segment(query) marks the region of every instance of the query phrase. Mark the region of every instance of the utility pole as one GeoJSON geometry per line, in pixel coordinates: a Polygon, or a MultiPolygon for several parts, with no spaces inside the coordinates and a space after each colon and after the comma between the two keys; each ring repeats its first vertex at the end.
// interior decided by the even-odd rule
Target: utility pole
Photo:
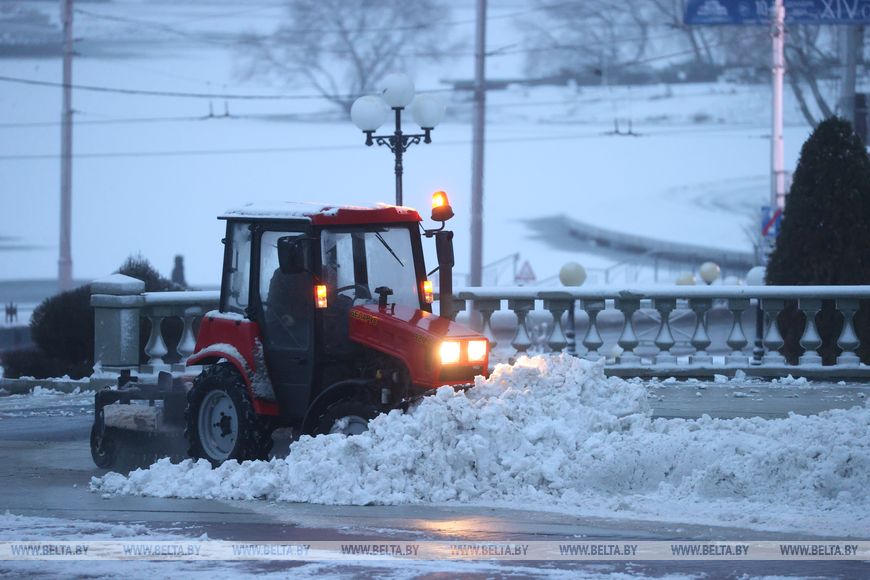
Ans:
{"type": "Polygon", "coordinates": [[[486,22],[486,0],[477,0],[476,9],[475,71],[472,170],[471,231],[471,271],[470,282],[471,286],[480,286],[482,282],[483,238],[483,195],[485,108],[486,93],[485,80],[486,22]]]}
{"type": "Polygon", "coordinates": [[[73,0],[61,0],[62,4],[63,39],[63,83],[61,141],[61,185],[60,208],[60,232],[58,272],[58,281],[59,291],[71,290],[73,283],[71,244],[72,145],[72,69],[73,47],[73,0]]]}
{"type": "Polygon", "coordinates": [[[863,26],[850,25],[841,30],[840,46],[841,56],[840,60],[843,65],[843,72],[841,80],[840,101],[840,108],[841,116],[855,126],[856,116],[855,103],[857,68],[858,56],[863,35],[863,26]]]}
{"type": "Polygon", "coordinates": [[[772,112],[771,159],[772,163],[771,186],[771,205],[772,211],[785,208],[785,178],[784,155],[783,122],[783,87],[785,68],[784,54],[785,34],[785,9],[783,0],[775,0],[772,17],[771,30],[773,54],[772,73],[772,112]]]}

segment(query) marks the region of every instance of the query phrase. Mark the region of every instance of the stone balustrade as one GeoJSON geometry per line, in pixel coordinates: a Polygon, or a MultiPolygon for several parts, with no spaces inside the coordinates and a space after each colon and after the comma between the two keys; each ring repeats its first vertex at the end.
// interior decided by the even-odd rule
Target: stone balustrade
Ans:
{"type": "Polygon", "coordinates": [[[589,360],[604,360],[610,373],[628,376],[698,376],[733,373],[739,369],[752,375],[777,376],[789,373],[807,376],[870,378],[870,367],[861,364],[856,352],[861,345],[852,322],[862,300],[870,300],[870,286],[649,286],[641,287],[591,287],[587,288],[495,287],[458,289],[453,302],[457,319],[478,328],[491,342],[494,361],[507,361],[525,353],[569,351],[589,360]],[[832,302],[843,321],[837,344],[841,350],[835,364],[823,366],[818,350],[822,343],[815,320],[825,301],[832,302]],[[795,365],[789,365],[780,351],[784,345],[779,318],[789,303],[795,303],[806,319],[799,345],[806,350],[795,365]],[[567,313],[574,305],[576,328],[569,328],[567,313]]]}
{"type": "MultiPolygon", "coordinates": [[[[614,287],[489,287],[461,289],[454,294],[454,316],[481,331],[490,340],[493,351],[491,362],[508,361],[522,354],[567,351],[590,360],[603,360],[609,373],[627,376],[709,376],[743,371],[762,376],[797,375],[870,379],[870,368],[860,363],[857,351],[861,345],[852,322],[862,300],[870,300],[870,286],[706,286],[649,286],[624,288],[614,287]],[[826,300],[833,303],[843,322],[837,343],[841,351],[834,365],[823,366],[818,350],[822,343],[815,320],[826,300]],[[787,304],[795,302],[806,318],[800,344],[805,351],[795,365],[789,365],[779,350],[785,345],[778,321],[787,304]],[[570,329],[568,315],[573,306],[576,325],[570,329]]],[[[136,370],[142,374],[166,370],[180,371],[193,350],[199,322],[205,313],[218,307],[219,291],[197,291],[146,293],[140,281],[117,274],[93,283],[91,302],[95,309],[95,358],[105,370],[136,370]],[[177,340],[168,340],[166,329],[168,319],[178,320],[177,340]],[[140,334],[144,319],[151,328],[143,349],[140,334]],[[142,350],[148,359],[140,365],[142,350]]]]}
{"type": "Polygon", "coordinates": [[[218,307],[220,291],[144,292],[144,285],[141,281],[118,274],[92,283],[91,303],[95,312],[95,359],[105,371],[135,370],[141,373],[155,373],[161,371],[182,371],[185,362],[194,350],[199,322],[205,313],[218,307]],[[179,321],[180,331],[172,342],[168,338],[166,330],[170,318],[179,321]],[[143,319],[150,328],[144,350],[141,346],[141,332],[143,319]],[[142,350],[148,358],[146,364],[140,364],[142,350]]]}

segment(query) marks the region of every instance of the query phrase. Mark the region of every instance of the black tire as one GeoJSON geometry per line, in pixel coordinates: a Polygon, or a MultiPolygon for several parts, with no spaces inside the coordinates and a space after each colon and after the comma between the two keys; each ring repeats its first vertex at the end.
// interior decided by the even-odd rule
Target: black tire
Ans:
{"type": "Polygon", "coordinates": [[[337,401],[328,406],[318,421],[315,434],[328,434],[338,432],[342,432],[348,435],[359,434],[359,419],[364,420],[365,424],[363,431],[367,429],[367,423],[379,414],[378,408],[371,403],[357,398],[346,398],[337,401]],[[349,422],[345,429],[339,430],[336,424],[343,418],[348,418],[349,422]],[[352,432],[347,432],[349,428],[352,432]]]}
{"type": "Polygon", "coordinates": [[[208,459],[215,467],[227,460],[234,459],[238,461],[267,459],[273,443],[271,431],[262,419],[255,413],[244,382],[234,367],[229,364],[224,363],[209,366],[194,380],[192,389],[188,392],[185,414],[185,434],[188,444],[189,457],[208,459]],[[215,430],[204,435],[200,431],[200,424],[210,424],[207,414],[200,418],[201,413],[214,413],[210,408],[213,400],[221,401],[225,406],[229,400],[234,408],[236,422],[234,426],[231,416],[221,412],[220,422],[212,424],[215,430]],[[214,440],[219,440],[220,448],[213,444],[214,440]],[[203,409],[203,403],[208,400],[207,408],[203,409]],[[217,429],[221,430],[220,434],[215,433],[217,429]]]}
{"type": "Polygon", "coordinates": [[[104,427],[101,413],[95,418],[90,435],[90,448],[92,458],[96,466],[102,469],[108,469],[114,466],[117,460],[117,439],[115,429],[104,427]]]}

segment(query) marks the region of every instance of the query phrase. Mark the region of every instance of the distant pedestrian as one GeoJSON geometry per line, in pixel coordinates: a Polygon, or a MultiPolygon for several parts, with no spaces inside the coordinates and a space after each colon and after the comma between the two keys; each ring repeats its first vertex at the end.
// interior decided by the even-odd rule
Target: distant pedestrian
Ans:
{"type": "Polygon", "coordinates": [[[17,313],[17,306],[12,302],[8,303],[10,304],[5,305],[5,323],[10,324],[16,322],[18,318],[17,313]]]}

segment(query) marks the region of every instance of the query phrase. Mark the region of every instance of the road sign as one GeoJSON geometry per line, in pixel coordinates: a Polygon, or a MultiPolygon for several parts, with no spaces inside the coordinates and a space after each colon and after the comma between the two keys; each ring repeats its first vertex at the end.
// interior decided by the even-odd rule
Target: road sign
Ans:
{"type": "MultiPolygon", "coordinates": [[[[684,17],[684,23],[690,25],[770,25],[774,0],[688,0],[684,17]]],[[[870,0],[784,0],[786,23],[797,24],[836,25],[858,25],[870,22],[870,0]]]]}
{"type": "Polygon", "coordinates": [[[530,283],[536,281],[536,277],[529,262],[526,260],[520,269],[515,276],[515,282],[520,284],[525,283],[530,283]]]}
{"type": "Polygon", "coordinates": [[[762,237],[770,239],[775,239],[777,236],[780,229],[783,213],[781,208],[777,208],[772,212],[770,206],[762,206],[762,237]]]}

